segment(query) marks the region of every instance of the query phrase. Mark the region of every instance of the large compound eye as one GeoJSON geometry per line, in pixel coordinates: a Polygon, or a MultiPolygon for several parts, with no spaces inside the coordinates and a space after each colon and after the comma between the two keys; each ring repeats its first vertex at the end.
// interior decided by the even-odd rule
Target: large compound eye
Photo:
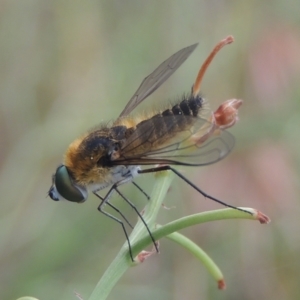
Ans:
{"type": "Polygon", "coordinates": [[[80,203],[85,201],[87,197],[87,193],[86,189],[75,185],[72,181],[68,172],[67,168],[63,165],[57,169],[54,180],[55,186],[59,194],[64,198],[69,201],[80,203]]]}

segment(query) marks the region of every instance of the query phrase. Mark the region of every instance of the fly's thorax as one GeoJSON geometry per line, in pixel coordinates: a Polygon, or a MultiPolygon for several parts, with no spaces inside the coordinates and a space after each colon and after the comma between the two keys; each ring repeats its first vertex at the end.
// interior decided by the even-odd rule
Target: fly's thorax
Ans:
{"type": "Polygon", "coordinates": [[[65,155],[64,163],[74,180],[76,182],[84,186],[95,183],[103,182],[107,181],[107,176],[110,176],[111,170],[110,162],[112,155],[118,151],[126,129],[121,126],[118,126],[114,128],[108,128],[96,130],[91,132],[82,138],[75,140],[68,148],[65,155]]]}

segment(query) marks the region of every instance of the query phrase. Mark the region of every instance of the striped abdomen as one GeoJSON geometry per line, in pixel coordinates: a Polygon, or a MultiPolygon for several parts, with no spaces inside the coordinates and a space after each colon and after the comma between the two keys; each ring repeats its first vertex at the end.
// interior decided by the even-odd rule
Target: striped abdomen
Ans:
{"type": "Polygon", "coordinates": [[[171,108],[163,111],[137,124],[135,129],[129,128],[130,133],[122,148],[127,153],[123,153],[125,157],[129,154],[132,156],[139,156],[145,154],[150,151],[154,151],[164,145],[168,145],[173,138],[178,136],[182,133],[191,129],[194,124],[198,119],[198,115],[203,107],[203,99],[199,95],[195,96],[191,96],[185,97],[180,103],[175,105],[171,108]]]}
{"type": "Polygon", "coordinates": [[[188,97],[184,97],[184,98],[180,103],[175,105],[170,109],[165,110],[160,114],[163,116],[182,115],[194,117],[197,117],[199,113],[203,106],[203,99],[198,95],[194,96],[192,95],[188,97]]]}

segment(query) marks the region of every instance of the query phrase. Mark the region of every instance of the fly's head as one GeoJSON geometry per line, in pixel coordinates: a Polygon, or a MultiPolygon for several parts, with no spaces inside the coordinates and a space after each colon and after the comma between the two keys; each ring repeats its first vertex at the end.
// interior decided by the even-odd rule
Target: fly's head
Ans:
{"type": "Polygon", "coordinates": [[[70,174],[66,166],[61,164],[56,170],[56,171],[52,178],[52,185],[48,193],[49,196],[52,200],[57,201],[64,199],[73,202],[82,203],[86,200],[88,195],[86,187],[80,185],[76,183],[70,174]]]}
{"type": "Polygon", "coordinates": [[[52,185],[48,193],[51,199],[57,201],[63,199],[73,202],[82,203],[87,199],[89,186],[100,184],[105,184],[109,176],[111,168],[111,160],[118,154],[118,144],[109,138],[100,135],[94,132],[84,138],[75,140],[68,148],[65,155],[64,163],[57,168],[55,173],[52,178],[52,185]]]}

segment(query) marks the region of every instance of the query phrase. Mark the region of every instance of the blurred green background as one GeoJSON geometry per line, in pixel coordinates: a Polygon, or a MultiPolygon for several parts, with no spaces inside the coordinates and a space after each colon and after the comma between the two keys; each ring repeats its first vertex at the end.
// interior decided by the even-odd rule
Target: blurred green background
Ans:
{"type": "MultiPolygon", "coordinates": [[[[208,193],[233,205],[257,208],[270,216],[272,222],[266,226],[253,221],[241,220],[215,222],[191,228],[183,232],[202,247],[219,265],[225,276],[227,290],[219,291],[215,283],[203,267],[188,253],[168,240],[161,240],[161,252],[137,267],[130,269],[111,293],[110,299],[258,299],[298,299],[300,295],[300,233],[300,185],[300,141],[299,137],[300,119],[300,5],[298,0],[278,1],[77,1],[1,0],[0,5],[0,189],[1,194],[0,227],[0,299],[9,300],[28,295],[44,300],[61,299],[75,299],[74,290],[87,299],[97,282],[126,239],[118,225],[97,212],[98,200],[93,196],[83,205],[64,202],[57,203],[46,197],[51,181],[51,177],[69,143],[79,135],[102,121],[108,121],[117,117],[144,77],[169,56],[184,47],[199,41],[199,46],[186,62],[139,110],[155,107],[161,102],[177,99],[185,92],[189,91],[201,64],[214,45],[221,39],[232,33],[236,43],[224,48],[211,65],[202,84],[203,94],[213,110],[226,99],[240,98],[245,101],[240,110],[240,121],[230,131],[236,136],[236,147],[227,158],[215,165],[199,168],[182,168],[184,174],[208,193]]],[[[192,213],[221,207],[205,199],[176,178],[164,204],[175,209],[161,211],[159,220],[161,224],[192,213]]],[[[146,200],[132,185],[122,187],[124,193],[142,210],[146,200]]],[[[134,222],[137,216],[116,196],[113,202],[134,222]]],[[[152,184],[152,175],[145,175],[137,181],[150,194],[152,184]]]]}

